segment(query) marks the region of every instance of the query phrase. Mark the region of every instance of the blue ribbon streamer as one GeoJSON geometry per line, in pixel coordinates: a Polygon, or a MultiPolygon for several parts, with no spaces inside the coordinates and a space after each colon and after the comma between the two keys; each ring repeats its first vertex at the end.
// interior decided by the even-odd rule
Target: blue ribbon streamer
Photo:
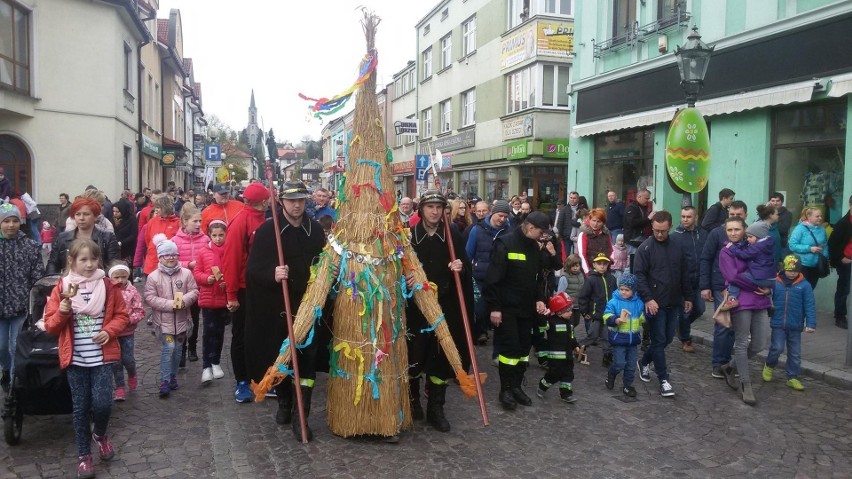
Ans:
{"type": "Polygon", "coordinates": [[[434,331],[437,325],[441,323],[445,318],[446,317],[442,314],[435,322],[435,323],[428,327],[420,330],[421,333],[425,333],[434,331]]]}
{"type": "Polygon", "coordinates": [[[380,178],[380,171],[381,165],[377,162],[363,159],[360,159],[356,162],[359,164],[366,164],[375,168],[375,174],[374,172],[375,181],[375,185],[377,190],[379,194],[383,194],[380,178]]]}

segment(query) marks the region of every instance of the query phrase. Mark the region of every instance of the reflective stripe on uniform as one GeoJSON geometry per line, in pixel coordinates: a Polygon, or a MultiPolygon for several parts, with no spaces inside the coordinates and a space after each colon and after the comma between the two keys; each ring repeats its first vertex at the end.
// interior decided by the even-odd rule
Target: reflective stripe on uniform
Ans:
{"type": "Polygon", "coordinates": [[[434,376],[429,376],[429,379],[432,384],[439,385],[445,385],[449,383],[449,381],[448,380],[444,380],[434,376]]]}
{"type": "Polygon", "coordinates": [[[507,256],[509,260],[513,260],[526,261],[526,255],[522,253],[513,253],[509,252],[507,256]]]}
{"type": "Polygon", "coordinates": [[[300,384],[301,386],[305,386],[311,388],[314,386],[315,380],[313,379],[307,379],[304,378],[300,379],[300,384]]]}
{"type": "Polygon", "coordinates": [[[502,355],[498,355],[498,360],[500,363],[509,365],[513,366],[517,365],[520,361],[520,359],[516,358],[509,358],[502,355]]]}

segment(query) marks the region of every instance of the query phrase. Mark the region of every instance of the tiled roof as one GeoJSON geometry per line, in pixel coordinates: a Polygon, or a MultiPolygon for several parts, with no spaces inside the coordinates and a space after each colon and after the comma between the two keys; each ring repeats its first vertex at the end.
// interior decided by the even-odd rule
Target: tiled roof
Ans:
{"type": "Polygon", "coordinates": [[[168,45],[168,41],[169,19],[157,19],[157,41],[166,45],[168,45]]]}

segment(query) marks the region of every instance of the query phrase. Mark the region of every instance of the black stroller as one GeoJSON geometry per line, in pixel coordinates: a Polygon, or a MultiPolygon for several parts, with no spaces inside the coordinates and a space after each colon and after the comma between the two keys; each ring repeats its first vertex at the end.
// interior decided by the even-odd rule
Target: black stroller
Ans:
{"type": "Polygon", "coordinates": [[[20,441],[24,415],[45,415],[68,414],[73,412],[72,398],[65,371],[60,368],[59,361],[58,338],[50,335],[34,326],[37,321],[42,318],[47,301],[60,276],[52,275],[41,278],[30,290],[29,314],[17,338],[17,342],[13,380],[9,392],[6,396],[2,413],[5,441],[10,445],[15,445],[20,441]]]}

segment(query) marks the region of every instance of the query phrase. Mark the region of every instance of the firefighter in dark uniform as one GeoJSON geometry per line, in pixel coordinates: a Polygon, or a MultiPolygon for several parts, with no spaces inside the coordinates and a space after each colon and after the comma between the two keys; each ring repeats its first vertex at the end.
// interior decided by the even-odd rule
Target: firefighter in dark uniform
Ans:
{"type": "Polygon", "coordinates": [[[529,406],[533,402],[522,390],[523,375],[528,366],[531,343],[531,332],[535,324],[536,314],[545,314],[547,310],[544,302],[545,298],[539,277],[544,267],[539,241],[550,225],[547,215],[541,212],[533,212],[511,233],[497,239],[493,250],[483,293],[490,319],[495,328],[495,343],[499,352],[498,356],[500,383],[499,403],[507,410],[515,410],[518,404],[529,406]]]}
{"type": "MultiPolygon", "coordinates": [[[[311,266],[326,244],[322,226],[304,214],[306,200],[311,194],[301,181],[285,182],[279,192],[279,201],[283,209],[279,225],[286,266],[278,266],[278,258],[274,223],[270,218],[256,230],[253,244],[246,264],[246,294],[247,304],[245,334],[246,360],[249,379],[259,382],[268,368],[276,360],[283,341],[288,335],[285,317],[281,281],[286,280],[289,288],[289,299],[294,316],[308,285],[311,266]]],[[[298,350],[298,360],[305,415],[309,415],[313,385],[316,375],[316,356],[320,341],[317,337],[327,336],[318,333],[310,345],[298,350]]],[[[276,421],[280,424],[293,423],[293,431],[297,439],[302,440],[298,421],[293,421],[293,380],[289,376],[275,388],[278,399],[276,421]]],[[[312,437],[309,427],[307,436],[312,437]]]]}
{"type": "MultiPolygon", "coordinates": [[[[461,309],[455,284],[453,272],[458,271],[461,276],[462,287],[468,318],[473,318],[473,293],[471,269],[463,267],[470,264],[465,251],[462,236],[451,223],[451,238],[447,238],[444,224],[447,201],[438,190],[427,190],[420,198],[418,209],[421,220],[411,231],[411,244],[421,262],[429,282],[436,286],[439,302],[446,322],[460,355],[464,369],[469,370],[470,360],[466,340],[461,309]],[[451,261],[447,241],[452,240],[458,259],[451,261]]],[[[431,426],[440,432],[448,432],[451,427],[445,416],[443,408],[448,383],[455,375],[438,343],[434,333],[414,302],[409,300],[406,313],[409,333],[407,339],[409,363],[409,380],[412,414],[414,419],[422,419],[424,414],[420,401],[420,391],[421,377],[425,376],[427,399],[426,418],[431,426]]]]}

